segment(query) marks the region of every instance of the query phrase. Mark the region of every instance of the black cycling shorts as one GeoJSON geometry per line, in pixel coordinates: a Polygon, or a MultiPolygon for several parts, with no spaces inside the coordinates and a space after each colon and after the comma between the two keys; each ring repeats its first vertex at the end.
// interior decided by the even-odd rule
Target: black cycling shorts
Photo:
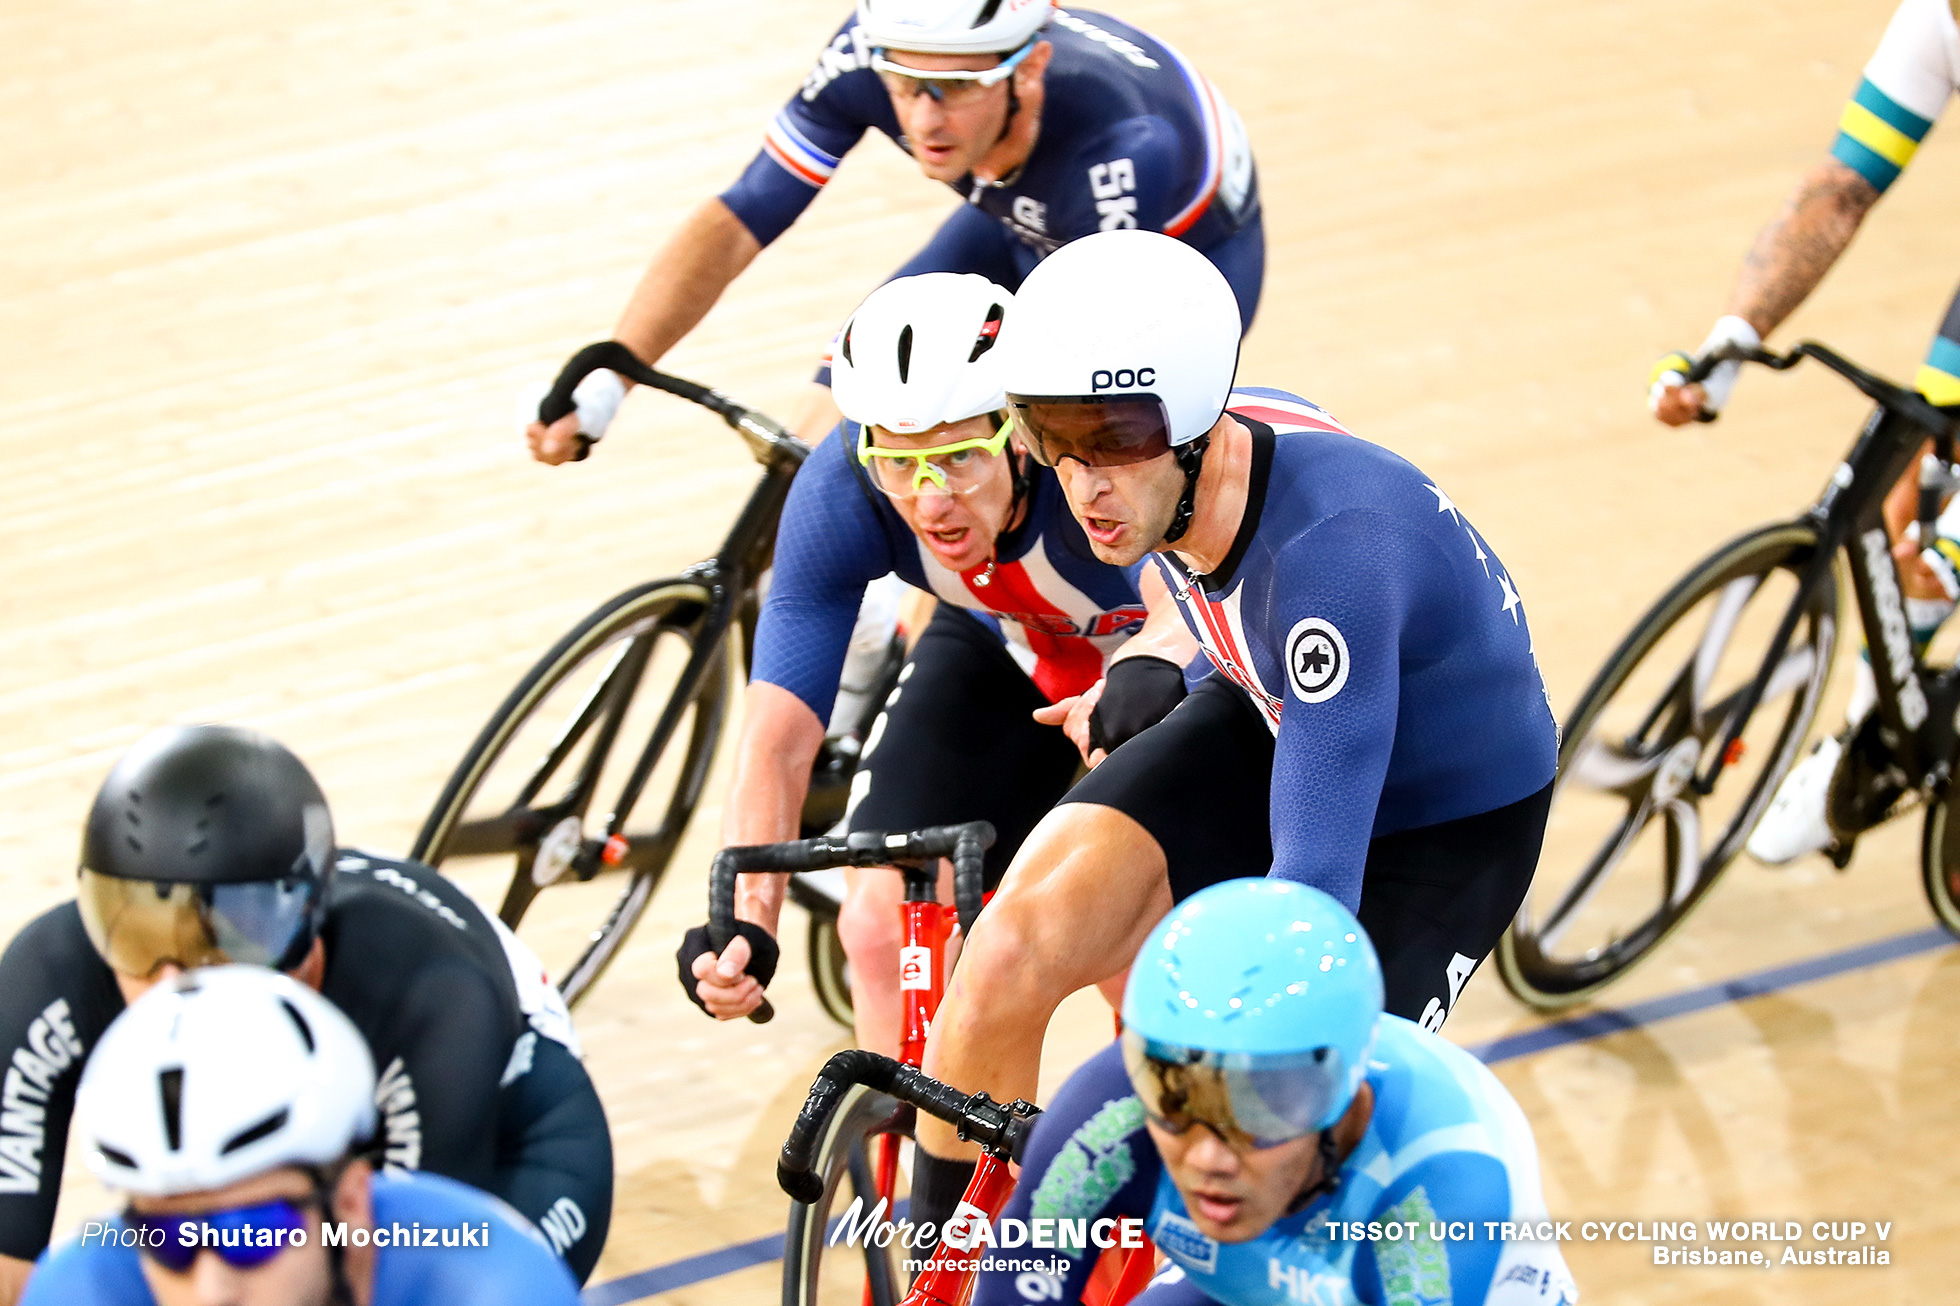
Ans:
{"type": "MultiPolygon", "coordinates": [[[[1370,843],[1358,913],[1383,963],[1387,1011],[1439,1029],[1472,972],[1491,951],[1524,898],[1539,856],[1551,794],[1550,784],[1531,796],[1488,812],[1376,837],[1370,843]]],[[[1168,717],[1123,745],[1068,793],[1064,800],[1114,807],[1142,825],[1164,851],[1173,900],[1180,901],[1223,879],[1268,875],[1272,864],[1269,803],[1275,740],[1260,713],[1242,691],[1215,675],[1204,680],[1168,717]]]]}
{"type": "Polygon", "coordinates": [[[522,1036],[533,1044],[530,1069],[499,1090],[497,1157],[490,1191],[531,1220],[557,1250],[582,1285],[591,1274],[607,1239],[613,1194],[613,1156],[608,1124],[598,1094],[583,1066],[565,1045],[534,1032],[522,1036]]]}
{"type": "Polygon", "coordinates": [[[1030,714],[1048,702],[1004,647],[999,636],[961,608],[942,602],[917,642],[873,730],[853,783],[848,829],[898,831],[976,820],[991,821],[998,836],[986,859],[986,887],[996,886],[1027,834],[1065,793],[1079,769],[1079,754],[1060,728],[1036,723],[1030,714]]]}

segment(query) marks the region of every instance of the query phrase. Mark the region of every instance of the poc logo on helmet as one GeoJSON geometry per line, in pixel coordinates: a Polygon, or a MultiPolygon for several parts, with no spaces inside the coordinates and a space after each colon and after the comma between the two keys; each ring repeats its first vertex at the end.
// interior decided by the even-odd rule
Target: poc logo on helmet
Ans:
{"type": "Polygon", "coordinates": [[[1113,371],[1098,369],[1092,373],[1091,393],[1107,389],[1125,389],[1151,385],[1155,383],[1155,368],[1130,369],[1126,368],[1113,371]]]}

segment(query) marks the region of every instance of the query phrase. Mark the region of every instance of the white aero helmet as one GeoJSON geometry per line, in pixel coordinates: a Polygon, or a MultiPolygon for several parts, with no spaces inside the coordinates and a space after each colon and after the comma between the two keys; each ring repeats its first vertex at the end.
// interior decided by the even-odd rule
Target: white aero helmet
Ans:
{"type": "Polygon", "coordinates": [[[375,1072],[366,1042],[350,1020],[324,997],[283,974],[260,966],[228,965],[190,970],[158,985],[121,1014],[104,1033],[84,1071],[76,1100],[92,1171],[108,1187],[151,1197],[216,1189],[281,1166],[329,1166],[374,1133],[375,1072]]]}
{"type": "Polygon", "coordinates": [[[832,396],[844,415],[857,424],[908,434],[1006,408],[996,341],[1014,296],[981,275],[937,272],[896,279],[873,291],[846,322],[832,352],[832,396]]]}
{"type": "Polygon", "coordinates": [[[865,41],[872,48],[947,54],[1007,53],[1026,45],[1051,17],[1051,0],[857,0],[857,23],[865,41]]]}
{"type": "MultiPolygon", "coordinates": [[[[1037,265],[1018,291],[1015,316],[1002,335],[1001,351],[1005,385],[1016,418],[1037,446],[1041,443],[1041,409],[1047,404],[1150,408],[1152,399],[1161,410],[1162,431],[1151,433],[1155,452],[1194,442],[1211,430],[1224,410],[1236,372],[1242,326],[1237,299],[1223,274],[1201,253],[1178,239],[1150,231],[1126,229],[1092,234],[1065,245],[1037,265]]],[[[1033,448],[1044,464],[1056,461],[1047,449],[1033,448]]],[[[1145,421],[1140,411],[1125,423],[1141,428],[1145,421]]]]}

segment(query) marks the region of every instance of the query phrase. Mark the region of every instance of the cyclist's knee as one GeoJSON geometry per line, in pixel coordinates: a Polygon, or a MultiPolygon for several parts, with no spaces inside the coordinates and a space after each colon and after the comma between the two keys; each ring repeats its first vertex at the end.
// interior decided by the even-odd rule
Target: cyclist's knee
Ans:
{"type": "MultiPolygon", "coordinates": [[[[897,897],[874,891],[860,891],[862,880],[845,898],[840,908],[837,926],[839,938],[854,967],[863,968],[882,962],[895,973],[899,948],[902,942],[902,926],[897,897]]],[[[887,871],[885,877],[895,881],[899,878],[887,871]]]]}

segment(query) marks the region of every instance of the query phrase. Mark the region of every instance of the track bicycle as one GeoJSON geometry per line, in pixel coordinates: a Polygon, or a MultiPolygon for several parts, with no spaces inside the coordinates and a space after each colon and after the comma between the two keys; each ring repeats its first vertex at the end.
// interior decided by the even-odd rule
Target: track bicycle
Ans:
{"type": "MultiPolygon", "coordinates": [[[[497,859],[510,868],[497,915],[516,931],[541,891],[582,892],[594,923],[567,946],[537,948],[569,1004],[581,1000],[620,950],[670,864],[706,784],[725,723],[735,676],[746,676],[779,520],[793,477],[811,450],[778,422],[715,391],[645,366],[624,345],[610,341],[586,346],[566,364],[539,409],[546,423],[573,411],[572,391],[587,374],[602,367],[711,410],[742,437],[764,471],[716,554],[676,576],[650,581],[610,598],[573,627],[525,674],[491,715],[451,774],[415,840],[410,856],[438,867],[463,859],[497,859]]],[[[828,829],[841,819],[859,751],[903,664],[904,639],[892,635],[855,718],[833,726],[816,760],[801,823],[806,834],[828,829]]],[[[839,897],[821,884],[798,883],[794,898],[811,913],[809,952],[819,998],[833,1019],[850,1024],[849,982],[835,928],[839,897]]]]}
{"type": "MultiPolygon", "coordinates": [[[[903,1023],[898,1060],[855,1049],[835,1055],[818,1076],[785,1149],[778,1179],[794,1199],[784,1242],[783,1306],[817,1306],[824,1299],[844,1301],[844,1274],[833,1256],[825,1276],[831,1219],[854,1205],[859,1226],[886,1223],[895,1205],[900,1140],[911,1135],[919,1109],[959,1125],[987,1150],[965,1197],[990,1219],[997,1217],[1013,1188],[1006,1167],[1011,1131],[1036,1113],[1027,1103],[995,1104],[983,1094],[966,1097],[919,1072],[931,1020],[942,997],[950,936],[955,923],[964,939],[983,907],[984,856],[996,836],[990,823],[976,822],[904,833],[863,832],[774,844],[730,847],[718,854],[710,870],[709,938],[719,952],[735,935],[734,902],[737,876],[747,873],[805,872],[829,867],[894,867],[905,879],[900,975],[903,1023]],[[938,899],[938,859],[952,861],[955,902],[950,908],[938,899]]],[[[1090,1298],[1093,1306],[1116,1306],[1147,1284],[1153,1261],[1147,1246],[1099,1265],[1090,1298]]],[[[869,1238],[859,1241],[865,1306],[898,1306],[900,1276],[892,1241],[881,1247],[869,1238]]],[[[915,1306],[931,1301],[963,1306],[972,1272],[951,1263],[944,1267],[933,1261],[905,1300],[915,1306]]]]}
{"type": "Polygon", "coordinates": [[[1731,358],[1785,371],[1810,357],[1837,373],[1877,404],[1816,502],[1798,516],[1758,528],[1730,541],[1690,569],[1637,622],[1595,676],[1564,723],[1546,845],[1530,891],[1498,948],[1498,969],[1507,988],[1522,1001],[1548,1011],[1582,1000],[1622,975],[1681,924],[1741,850],[1810,732],[1838,641],[1840,554],[1876,675],[1877,703],[1843,750],[1826,802],[1835,862],[1843,868],[1859,833],[1921,801],[1926,807],[1921,863],[1926,893],[1941,924],[1960,934],[1960,823],[1947,818],[1960,671],[1929,666],[1911,640],[1883,513],[1884,498],[1929,439],[1934,450],[1921,461],[1918,538],[1930,546],[1942,496],[1953,487],[1954,419],[1918,395],[1855,365],[1820,343],[1806,341],[1786,354],[1733,348],[1713,353],[1693,368],[1691,382],[1731,358]]]}

